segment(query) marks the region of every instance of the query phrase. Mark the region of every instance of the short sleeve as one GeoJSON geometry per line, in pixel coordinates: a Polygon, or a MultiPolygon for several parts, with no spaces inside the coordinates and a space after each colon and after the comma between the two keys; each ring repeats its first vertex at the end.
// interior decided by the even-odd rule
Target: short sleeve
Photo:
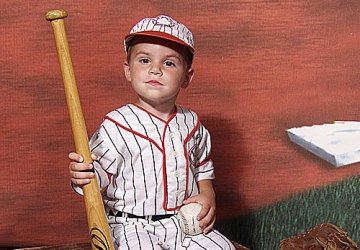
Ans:
{"type": "Polygon", "coordinates": [[[106,138],[104,138],[104,129],[102,125],[94,134],[90,140],[90,151],[97,156],[97,160],[93,161],[95,171],[98,177],[99,185],[101,189],[105,188],[109,184],[109,180],[116,171],[117,161],[112,153],[111,149],[106,141],[106,138]]]}
{"type": "MultiPolygon", "coordinates": [[[[104,189],[109,185],[110,179],[112,175],[116,165],[116,160],[112,153],[110,149],[107,145],[102,135],[102,131],[103,127],[101,126],[93,135],[89,143],[91,153],[96,155],[98,159],[93,162],[94,169],[100,190],[104,189]]],[[[82,195],[83,195],[83,189],[77,186],[72,185],[74,191],[82,195]]]]}
{"type": "Polygon", "coordinates": [[[208,179],[214,179],[215,177],[214,171],[213,162],[211,159],[211,137],[209,132],[201,123],[198,128],[197,134],[196,136],[198,145],[198,149],[196,153],[198,155],[194,158],[197,159],[197,163],[195,166],[195,178],[197,182],[201,180],[208,179]]]}

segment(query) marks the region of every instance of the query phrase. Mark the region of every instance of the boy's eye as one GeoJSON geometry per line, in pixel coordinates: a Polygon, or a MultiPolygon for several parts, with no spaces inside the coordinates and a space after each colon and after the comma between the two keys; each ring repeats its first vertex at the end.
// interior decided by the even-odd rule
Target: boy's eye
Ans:
{"type": "Polygon", "coordinates": [[[141,63],[146,64],[150,62],[150,60],[146,58],[142,58],[138,61],[141,63]]]}
{"type": "Polygon", "coordinates": [[[165,61],[165,63],[163,63],[167,66],[171,67],[176,66],[174,62],[170,61],[165,61]]]}

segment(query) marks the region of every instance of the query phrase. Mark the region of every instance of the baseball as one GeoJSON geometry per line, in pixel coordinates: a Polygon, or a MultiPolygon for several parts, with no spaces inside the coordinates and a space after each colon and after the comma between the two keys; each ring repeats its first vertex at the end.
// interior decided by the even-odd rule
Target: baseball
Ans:
{"type": "Polygon", "coordinates": [[[196,218],[203,206],[197,203],[188,203],[190,204],[183,205],[179,210],[176,216],[179,222],[180,227],[183,232],[188,235],[194,235],[202,233],[202,231],[199,225],[199,221],[196,218]]]}

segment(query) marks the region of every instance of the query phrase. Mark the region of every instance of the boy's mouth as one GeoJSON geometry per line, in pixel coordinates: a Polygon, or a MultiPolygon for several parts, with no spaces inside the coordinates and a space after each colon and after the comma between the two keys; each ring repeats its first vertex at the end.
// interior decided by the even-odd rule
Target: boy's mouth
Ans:
{"type": "Polygon", "coordinates": [[[157,86],[162,85],[159,81],[154,80],[150,80],[145,83],[147,83],[153,86],[157,86]]]}

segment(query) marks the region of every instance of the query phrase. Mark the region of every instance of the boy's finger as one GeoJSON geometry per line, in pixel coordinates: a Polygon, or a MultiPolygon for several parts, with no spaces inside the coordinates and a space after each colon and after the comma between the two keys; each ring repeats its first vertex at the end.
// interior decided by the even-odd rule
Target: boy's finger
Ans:
{"type": "Polygon", "coordinates": [[[210,206],[206,204],[204,204],[203,203],[202,208],[200,212],[197,216],[196,219],[199,221],[203,219],[209,212],[210,210],[210,206]]]}
{"type": "MultiPolygon", "coordinates": [[[[93,169],[93,164],[87,164],[71,162],[69,166],[70,170],[73,171],[83,171],[88,172],[93,169]]],[[[91,172],[93,172],[92,170],[91,172]]]]}
{"type": "Polygon", "coordinates": [[[71,181],[72,183],[78,186],[82,186],[87,184],[90,183],[90,179],[76,179],[72,178],[71,181]]]}
{"type": "Polygon", "coordinates": [[[190,197],[183,201],[184,206],[185,205],[191,203],[195,203],[197,201],[196,196],[192,196],[194,197],[190,197]]]}
{"type": "Polygon", "coordinates": [[[200,226],[203,230],[204,229],[210,224],[208,223],[211,223],[215,217],[215,213],[214,210],[210,209],[206,215],[207,216],[204,216],[200,221],[199,219],[200,225],[200,226]]]}
{"type": "Polygon", "coordinates": [[[209,224],[207,225],[205,229],[203,229],[203,233],[206,234],[212,230],[215,223],[216,217],[213,217],[209,224]]]}
{"type": "Polygon", "coordinates": [[[71,174],[72,179],[82,180],[85,179],[89,179],[89,178],[91,179],[94,175],[94,173],[92,172],[88,172],[74,171],[70,171],[70,176],[71,174]]]}
{"type": "Polygon", "coordinates": [[[69,157],[70,160],[76,161],[80,163],[83,162],[83,157],[80,155],[74,152],[71,152],[68,157],[69,157]]]}
{"type": "Polygon", "coordinates": [[[95,160],[93,161],[97,160],[97,155],[93,154],[91,154],[92,160],[95,160]]]}
{"type": "Polygon", "coordinates": [[[203,231],[204,232],[209,232],[213,226],[215,222],[216,218],[215,213],[213,211],[209,211],[209,212],[206,217],[205,217],[201,220],[199,224],[203,231]]]}

